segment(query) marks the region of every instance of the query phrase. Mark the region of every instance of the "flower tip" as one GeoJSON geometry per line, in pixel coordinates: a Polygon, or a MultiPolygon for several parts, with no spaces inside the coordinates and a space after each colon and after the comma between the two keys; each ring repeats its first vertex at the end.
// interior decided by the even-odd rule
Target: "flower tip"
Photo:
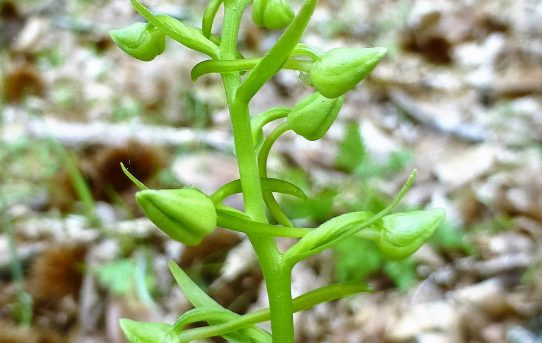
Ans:
{"type": "Polygon", "coordinates": [[[380,60],[381,59],[387,54],[388,50],[387,48],[383,47],[376,47],[372,48],[374,51],[375,56],[380,60]]]}

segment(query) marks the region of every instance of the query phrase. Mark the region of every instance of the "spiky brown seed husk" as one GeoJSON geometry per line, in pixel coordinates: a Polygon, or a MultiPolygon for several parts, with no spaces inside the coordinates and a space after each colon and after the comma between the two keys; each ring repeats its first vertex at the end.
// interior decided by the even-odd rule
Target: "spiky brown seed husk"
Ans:
{"type": "Polygon", "coordinates": [[[81,286],[83,273],[82,268],[85,256],[85,248],[77,246],[61,245],[49,249],[37,257],[30,270],[29,285],[30,290],[36,302],[55,302],[66,296],[70,295],[77,299],[81,286]]]}

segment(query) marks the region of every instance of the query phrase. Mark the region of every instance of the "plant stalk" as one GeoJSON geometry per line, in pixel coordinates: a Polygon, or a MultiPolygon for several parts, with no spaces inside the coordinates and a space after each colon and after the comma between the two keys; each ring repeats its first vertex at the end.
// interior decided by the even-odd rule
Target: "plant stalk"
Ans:
{"type": "MultiPolygon", "coordinates": [[[[267,223],[261,183],[254,144],[252,135],[248,102],[236,97],[237,91],[241,83],[239,72],[222,73],[224,86],[231,115],[232,126],[246,213],[256,221],[267,223]]],[[[294,339],[292,298],[291,297],[291,269],[286,267],[282,260],[282,256],[279,251],[273,238],[264,236],[252,234],[248,236],[255,250],[259,260],[267,287],[271,316],[273,343],[293,343],[294,339]]],[[[237,54],[237,42],[240,24],[243,13],[250,1],[246,0],[224,0],[224,19],[220,51],[220,59],[225,60],[235,59],[237,54]]]]}

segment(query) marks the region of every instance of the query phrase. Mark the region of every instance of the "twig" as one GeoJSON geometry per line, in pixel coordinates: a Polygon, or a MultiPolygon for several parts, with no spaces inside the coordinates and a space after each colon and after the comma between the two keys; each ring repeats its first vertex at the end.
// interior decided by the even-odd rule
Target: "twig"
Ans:
{"type": "Polygon", "coordinates": [[[72,147],[86,146],[96,144],[103,144],[113,146],[120,146],[129,141],[137,141],[142,143],[163,146],[172,146],[202,144],[218,150],[231,151],[232,147],[231,140],[228,134],[217,130],[213,131],[198,132],[190,128],[176,128],[165,126],[150,126],[139,123],[123,124],[114,124],[105,122],[77,123],[67,122],[49,118],[44,120],[32,119],[26,125],[27,135],[34,138],[53,138],[65,146],[72,147]]]}

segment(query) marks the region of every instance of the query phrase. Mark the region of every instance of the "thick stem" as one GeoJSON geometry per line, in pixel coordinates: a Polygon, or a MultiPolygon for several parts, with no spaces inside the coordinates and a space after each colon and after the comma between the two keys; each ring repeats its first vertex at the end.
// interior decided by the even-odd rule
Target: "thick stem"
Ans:
{"type": "MultiPolygon", "coordinates": [[[[223,74],[223,81],[231,114],[233,132],[237,155],[245,208],[246,212],[255,220],[265,223],[267,222],[254,144],[252,136],[248,103],[236,100],[236,94],[240,84],[240,78],[239,73],[232,72],[223,74]]],[[[291,296],[291,269],[285,267],[282,258],[273,238],[256,235],[248,235],[259,259],[267,287],[270,305],[272,330],[274,343],[293,343],[294,338],[293,321],[293,312],[291,296]]],[[[236,58],[238,33],[242,15],[244,10],[250,1],[225,0],[224,5],[225,10],[222,36],[220,48],[220,59],[231,60],[236,58]]]]}

